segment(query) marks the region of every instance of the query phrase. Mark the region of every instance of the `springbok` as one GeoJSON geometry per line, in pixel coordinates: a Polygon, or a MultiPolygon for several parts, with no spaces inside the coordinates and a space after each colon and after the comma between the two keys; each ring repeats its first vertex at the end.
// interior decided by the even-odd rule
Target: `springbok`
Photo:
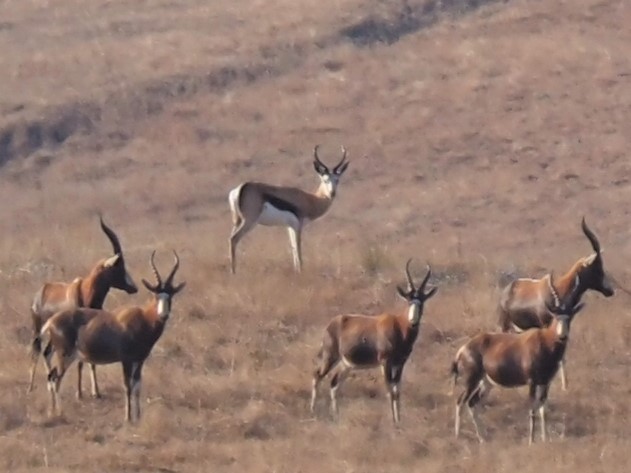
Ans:
{"type": "Polygon", "coordinates": [[[404,366],[411,353],[418,334],[425,301],[432,297],[438,291],[436,286],[425,292],[426,285],[431,275],[431,268],[427,265],[427,272],[419,287],[415,289],[409,269],[411,259],[406,263],[407,289],[397,286],[398,293],[408,304],[407,310],[401,314],[385,313],[377,316],[361,315],[338,315],[327,325],[317,358],[318,364],[313,376],[310,409],[313,414],[315,408],[318,384],[332,369],[341,364],[341,368],[333,374],[330,384],[331,409],[334,415],[338,413],[336,393],[343,380],[352,369],[381,367],[389,397],[393,421],[396,425],[400,422],[399,406],[400,384],[404,366]]]}
{"type": "Polygon", "coordinates": [[[529,443],[532,444],[534,437],[535,410],[540,413],[542,441],[546,440],[545,406],[550,384],[556,373],[566,348],[572,319],[583,308],[583,303],[577,301],[575,291],[563,300],[555,288],[552,273],[543,278],[553,300],[552,304],[546,300],[546,307],[554,320],[544,328],[533,328],[518,334],[489,332],[479,334],[471,339],[458,350],[451,367],[454,386],[460,373],[465,378],[465,389],[457,399],[455,417],[455,436],[459,437],[461,409],[466,403],[474,425],[479,442],[484,440],[480,432],[477,416],[476,407],[480,401],[488,392],[491,384],[509,388],[528,385],[530,402],[529,417],[529,443]]]}
{"type": "Polygon", "coordinates": [[[276,186],[258,182],[245,182],[230,191],[229,197],[233,226],[229,241],[231,272],[236,273],[236,247],[241,239],[258,224],[266,226],[287,226],[291,246],[295,271],[300,272],[302,266],[301,243],[301,232],[306,223],[322,217],[329,209],[335,196],[339,181],[349,164],[346,160],[347,152],[342,146],[342,159],[331,171],[318,157],[318,144],[314,149],[314,167],[321,180],[320,186],[313,194],[294,187],[276,186]]]}
{"type": "Polygon", "coordinates": [[[94,365],[121,362],[123,369],[126,394],[125,421],[132,422],[131,408],[132,396],[135,403],[135,420],[140,418],[140,393],[142,368],[154,345],[162,334],[170,314],[172,298],[184,288],[185,281],[174,287],[173,279],[179,267],[179,259],[175,251],[175,264],[164,283],[154,263],[155,250],[151,256],[150,263],[157,282],[154,286],[142,278],[143,284],[153,295],[144,307],[133,307],[124,309],[115,314],[102,310],[78,308],[58,312],[47,321],[41,331],[43,337],[47,337],[53,349],[47,354],[49,358],[48,388],[51,396],[50,414],[61,414],[61,406],[59,400],[59,387],[64,374],[75,358],[94,365]]]}
{"type": "MultiPolygon", "coordinates": [[[[96,263],[87,276],[74,279],[71,283],[57,282],[47,282],[36,293],[31,308],[33,339],[31,347],[31,355],[30,380],[27,392],[32,392],[37,364],[42,349],[40,334],[43,325],[53,314],[61,310],[83,307],[101,309],[111,287],[122,290],[129,294],[137,293],[138,289],[133,279],[126,269],[124,258],[120,242],[115,232],[104,223],[100,216],[101,228],[111,242],[114,255],[100,260],[96,263]]],[[[94,366],[91,366],[92,392],[93,397],[100,397],[94,366]]],[[[78,363],[78,374],[77,397],[82,398],[81,380],[82,363],[78,363]]]]}
{"type": "MultiPolygon", "coordinates": [[[[517,279],[506,286],[502,291],[498,310],[500,327],[503,332],[515,331],[519,332],[530,328],[547,326],[552,322],[553,318],[546,306],[551,300],[546,277],[539,279],[517,279]]],[[[581,258],[563,275],[557,280],[556,287],[560,298],[572,307],[578,303],[583,295],[588,290],[594,290],[610,298],[614,293],[613,286],[605,273],[600,243],[595,235],[588,227],[583,217],[581,225],[582,229],[592,246],[594,253],[586,257],[581,258]],[[571,300],[565,299],[572,293],[571,300]]],[[[565,372],[563,359],[562,358],[560,372],[563,391],[567,389],[567,380],[565,372]]]]}

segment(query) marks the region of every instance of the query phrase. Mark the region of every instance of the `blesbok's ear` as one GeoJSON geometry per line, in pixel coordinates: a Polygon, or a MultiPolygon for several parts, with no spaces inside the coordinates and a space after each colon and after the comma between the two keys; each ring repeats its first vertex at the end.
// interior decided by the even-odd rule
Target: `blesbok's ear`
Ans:
{"type": "Polygon", "coordinates": [[[597,253],[593,253],[593,254],[589,256],[584,258],[583,262],[583,266],[586,267],[591,265],[597,257],[598,255],[597,253]]]}
{"type": "Polygon", "coordinates": [[[581,303],[576,304],[572,310],[572,315],[576,315],[579,312],[584,308],[585,304],[584,302],[579,302],[581,303]]]}
{"type": "Polygon", "coordinates": [[[426,300],[434,296],[438,289],[438,287],[432,287],[431,289],[424,294],[424,300],[426,300]]]}
{"type": "Polygon", "coordinates": [[[319,162],[314,160],[313,162],[315,171],[320,175],[326,175],[330,174],[328,168],[319,162]]]}
{"type": "Polygon", "coordinates": [[[347,169],[350,162],[346,162],[334,171],[337,176],[341,176],[346,170],[347,169]]]}
{"type": "Polygon", "coordinates": [[[186,282],[182,282],[174,288],[173,293],[173,294],[177,294],[179,292],[186,286],[186,282]]]}
{"type": "Polygon", "coordinates": [[[105,260],[105,261],[103,264],[104,267],[111,267],[115,265],[118,261],[121,255],[122,254],[118,253],[113,256],[105,260]]]}
{"type": "Polygon", "coordinates": [[[150,283],[143,278],[141,281],[146,288],[150,291],[155,293],[156,292],[158,287],[156,286],[151,285],[150,283]]]}
{"type": "Polygon", "coordinates": [[[400,286],[397,286],[397,291],[400,297],[401,297],[407,301],[409,299],[408,295],[408,291],[400,286]]]}

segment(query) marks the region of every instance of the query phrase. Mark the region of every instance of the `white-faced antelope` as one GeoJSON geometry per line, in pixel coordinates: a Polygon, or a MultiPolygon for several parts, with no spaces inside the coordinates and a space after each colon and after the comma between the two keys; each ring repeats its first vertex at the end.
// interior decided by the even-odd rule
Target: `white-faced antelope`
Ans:
{"type": "Polygon", "coordinates": [[[310,409],[314,412],[319,382],[336,366],[342,365],[333,375],[330,384],[331,411],[337,415],[337,402],[336,393],[343,380],[352,369],[381,367],[388,393],[393,421],[397,425],[400,420],[399,400],[401,379],[404,366],[410,355],[418,335],[425,302],[437,292],[437,286],[425,291],[426,286],[432,272],[428,265],[426,275],[418,288],[415,288],[409,269],[410,260],[406,263],[407,289],[397,286],[398,293],[408,304],[407,310],[400,314],[385,313],[377,316],[363,315],[340,315],[333,318],[326,328],[317,359],[318,366],[313,375],[310,409]]]}
{"type": "Polygon", "coordinates": [[[336,194],[339,181],[349,164],[346,160],[346,150],[342,147],[342,160],[331,170],[318,158],[318,146],[314,147],[314,167],[320,178],[321,182],[317,190],[312,193],[293,187],[271,185],[259,182],[244,182],[229,192],[229,202],[232,216],[233,226],[229,242],[231,270],[234,275],[236,271],[236,248],[241,239],[258,224],[266,226],[287,226],[293,257],[293,264],[296,271],[300,273],[302,265],[301,244],[301,232],[306,223],[322,217],[330,207],[336,194]]]}
{"type": "MultiPolygon", "coordinates": [[[[31,308],[33,335],[31,350],[30,382],[28,388],[28,392],[32,391],[37,363],[42,350],[40,334],[43,325],[53,314],[61,310],[82,307],[101,309],[108,293],[111,288],[116,288],[130,294],[136,293],[138,289],[133,279],[126,269],[125,262],[120,242],[115,232],[105,224],[101,216],[100,221],[101,228],[111,242],[113,250],[113,256],[99,260],[90,271],[87,276],[74,279],[71,283],[57,282],[45,283],[36,293],[31,308]]],[[[100,396],[94,366],[91,366],[92,394],[95,398],[100,396]]],[[[78,363],[78,376],[77,397],[82,397],[81,384],[82,363],[78,363]]]]}
{"type": "Polygon", "coordinates": [[[545,301],[548,310],[554,320],[544,328],[533,328],[521,333],[482,333],[472,338],[458,350],[451,367],[454,385],[459,375],[463,375],[465,382],[465,389],[457,399],[455,417],[455,436],[459,437],[461,408],[466,404],[474,424],[476,434],[480,442],[484,441],[479,427],[476,408],[483,396],[487,394],[491,385],[497,385],[508,388],[529,385],[530,408],[529,413],[529,441],[531,445],[534,439],[535,412],[538,411],[541,422],[541,439],[546,440],[545,406],[551,381],[557,372],[567,344],[572,318],[583,308],[583,303],[576,303],[575,293],[571,293],[564,299],[557,293],[551,274],[544,279],[554,302],[545,301]]]}
{"type": "MultiPolygon", "coordinates": [[[[517,332],[536,327],[544,327],[551,323],[553,318],[547,309],[546,304],[552,302],[546,278],[536,279],[521,278],[514,281],[505,287],[502,292],[499,305],[499,323],[502,331],[507,332],[512,330],[517,332]]],[[[614,289],[604,270],[604,266],[600,244],[596,236],[588,227],[583,217],[581,225],[582,229],[592,246],[594,253],[586,257],[581,258],[563,275],[556,281],[556,288],[561,299],[566,300],[568,294],[572,294],[572,299],[567,302],[571,307],[579,302],[584,293],[588,290],[594,290],[608,297],[614,295],[614,289]]],[[[567,381],[562,359],[561,361],[561,380],[563,389],[567,389],[567,381]]]]}
{"type": "Polygon", "coordinates": [[[155,265],[155,250],[151,256],[151,266],[157,281],[154,286],[142,278],[143,285],[153,294],[145,306],[126,308],[115,314],[106,311],[83,308],[70,309],[56,313],[45,324],[40,333],[50,341],[52,349],[48,355],[51,368],[48,374],[48,386],[51,397],[50,412],[60,414],[59,387],[64,374],[74,359],[93,364],[109,364],[118,362],[122,364],[126,394],[125,421],[132,422],[132,397],[134,401],[134,417],[137,421],[140,416],[140,393],[142,368],[153,347],[162,334],[170,314],[172,298],[184,288],[185,282],[173,286],[173,279],[179,267],[179,259],[175,251],[175,264],[164,283],[155,265]]]}

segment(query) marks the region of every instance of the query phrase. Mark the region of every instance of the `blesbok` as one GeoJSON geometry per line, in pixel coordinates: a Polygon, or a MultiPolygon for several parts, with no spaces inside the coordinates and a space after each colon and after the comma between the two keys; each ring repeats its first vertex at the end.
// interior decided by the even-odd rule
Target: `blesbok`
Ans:
{"type": "Polygon", "coordinates": [[[333,375],[330,384],[331,411],[337,415],[337,400],[336,393],[343,380],[351,370],[381,366],[389,397],[393,421],[396,425],[400,422],[399,406],[400,384],[404,366],[410,355],[418,335],[425,302],[437,292],[437,286],[425,292],[426,285],[431,275],[431,268],[427,265],[427,272],[419,287],[415,289],[409,269],[411,258],[406,265],[407,289],[397,286],[398,294],[409,304],[405,313],[399,314],[386,313],[375,316],[354,314],[350,315],[338,315],[327,325],[318,356],[318,366],[313,375],[310,409],[314,412],[319,382],[336,366],[342,365],[333,375]]]}
{"type": "MultiPolygon", "coordinates": [[[[103,222],[100,216],[101,228],[111,242],[113,250],[113,256],[99,260],[85,277],[75,278],[71,283],[59,282],[47,282],[36,293],[31,308],[33,339],[31,347],[31,355],[30,380],[27,392],[32,392],[38,359],[42,351],[40,333],[43,325],[53,314],[61,310],[83,307],[98,309],[102,308],[105,298],[111,288],[122,290],[129,294],[134,294],[138,292],[138,288],[127,270],[120,242],[115,232],[103,222]]],[[[91,366],[92,392],[93,397],[100,397],[94,366],[91,366]]],[[[78,376],[77,397],[82,398],[81,383],[82,363],[78,363],[78,376]]]]}
{"type": "Polygon", "coordinates": [[[553,316],[553,321],[544,328],[533,328],[520,333],[505,333],[489,332],[478,334],[466,343],[458,350],[451,367],[454,386],[460,373],[465,378],[465,389],[457,399],[455,417],[455,436],[459,437],[461,408],[466,404],[474,424],[476,434],[480,442],[484,440],[480,432],[477,416],[476,407],[492,385],[497,385],[508,388],[529,385],[530,408],[529,413],[529,443],[532,444],[534,437],[535,410],[540,414],[542,440],[546,440],[545,406],[551,382],[558,370],[566,348],[572,319],[583,308],[583,303],[577,301],[575,294],[576,290],[563,300],[555,288],[552,273],[544,278],[553,302],[545,301],[548,312],[553,316]]]}
{"type": "Polygon", "coordinates": [[[294,269],[300,273],[302,265],[301,244],[301,232],[306,223],[322,217],[329,209],[335,196],[339,181],[349,164],[346,160],[347,152],[342,146],[342,159],[331,171],[318,157],[318,145],[314,149],[314,167],[320,178],[321,182],[317,190],[312,193],[294,187],[278,186],[257,182],[245,182],[230,191],[229,197],[233,226],[229,241],[231,272],[236,273],[236,247],[241,239],[258,224],[266,226],[287,226],[292,252],[294,269]]]}
{"type": "Polygon", "coordinates": [[[59,402],[59,387],[64,374],[75,358],[93,364],[108,364],[120,362],[123,368],[124,382],[126,392],[125,421],[132,422],[131,399],[134,398],[135,405],[134,412],[136,421],[140,416],[140,393],[142,368],[153,347],[162,334],[170,314],[172,298],[184,288],[185,281],[174,287],[173,279],[179,267],[179,258],[175,252],[175,264],[164,283],[155,265],[155,250],[151,256],[150,263],[157,282],[154,286],[142,278],[142,283],[153,295],[145,306],[126,308],[115,314],[106,311],[84,308],[77,308],[58,312],[47,321],[42,329],[42,335],[50,341],[52,349],[47,355],[49,359],[48,387],[51,397],[50,413],[61,413],[61,406],[59,402]]]}
{"type": "MultiPolygon", "coordinates": [[[[518,332],[535,327],[539,328],[547,326],[553,319],[546,306],[551,300],[550,292],[547,287],[546,278],[536,279],[519,278],[507,285],[502,291],[498,310],[500,327],[503,332],[514,331],[518,332]]],[[[594,290],[609,298],[615,293],[611,282],[605,273],[600,244],[596,236],[588,227],[583,216],[581,225],[582,230],[592,245],[594,253],[586,257],[581,258],[563,275],[556,282],[559,298],[571,306],[576,305],[587,290],[594,290]]],[[[560,372],[563,391],[567,389],[567,379],[562,358],[560,372]]]]}

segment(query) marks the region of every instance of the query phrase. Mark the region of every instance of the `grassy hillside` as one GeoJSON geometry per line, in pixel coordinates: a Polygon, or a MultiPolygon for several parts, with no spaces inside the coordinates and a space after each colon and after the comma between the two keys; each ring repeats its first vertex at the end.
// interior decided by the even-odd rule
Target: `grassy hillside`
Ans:
{"type": "MultiPolygon", "coordinates": [[[[499,283],[514,275],[560,274],[592,249],[579,228],[583,214],[604,245],[605,269],[624,287],[631,287],[629,209],[631,194],[628,123],[631,112],[630,6],[621,0],[538,2],[324,0],[317,2],[238,0],[229,3],[194,0],[40,1],[0,2],[0,66],[5,73],[0,93],[0,311],[6,323],[0,334],[0,438],[0,470],[22,471],[309,472],[490,471],[627,471],[631,362],[630,296],[620,290],[610,299],[587,293],[587,307],[574,322],[567,364],[570,390],[564,393],[556,380],[550,393],[550,444],[527,447],[527,390],[493,391],[481,417],[491,441],[479,447],[467,416],[462,440],[453,439],[453,397],[449,396],[448,366],[458,347],[472,334],[495,327],[499,283]],[[142,422],[124,426],[120,366],[99,368],[104,400],[74,400],[74,369],[63,383],[64,418],[47,420],[47,394],[41,365],[36,390],[26,397],[31,299],[44,280],[73,280],[111,250],[98,226],[99,210],[121,237],[128,267],[136,279],[150,278],[149,255],[156,248],[160,267],[169,265],[172,247],[182,258],[180,277],[189,284],[175,300],[173,317],[144,369],[142,422]],[[402,428],[393,429],[379,371],[351,375],[340,391],[340,420],[329,418],[325,390],[315,418],[308,413],[310,378],[323,327],[336,313],[405,310],[394,294],[409,256],[418,274],[430,261],[441,292],[427,303],[420,335],[402,381],[402,428]],[[330,213],[305,229],[303,275],[294,276],[285,230],[258,227],[240,244],[238,275],[229,276],[227,243],[230,227],[227,191],[248,178],[314,189],[317,183],[310,156],[318,142],[324,162],[336,163],[342,143],[349,151],[350,164],[330,213]]],[[[108,309],[144,301],[147,292],[131,297],[114,290],[105,302],[108,309]]]]}

